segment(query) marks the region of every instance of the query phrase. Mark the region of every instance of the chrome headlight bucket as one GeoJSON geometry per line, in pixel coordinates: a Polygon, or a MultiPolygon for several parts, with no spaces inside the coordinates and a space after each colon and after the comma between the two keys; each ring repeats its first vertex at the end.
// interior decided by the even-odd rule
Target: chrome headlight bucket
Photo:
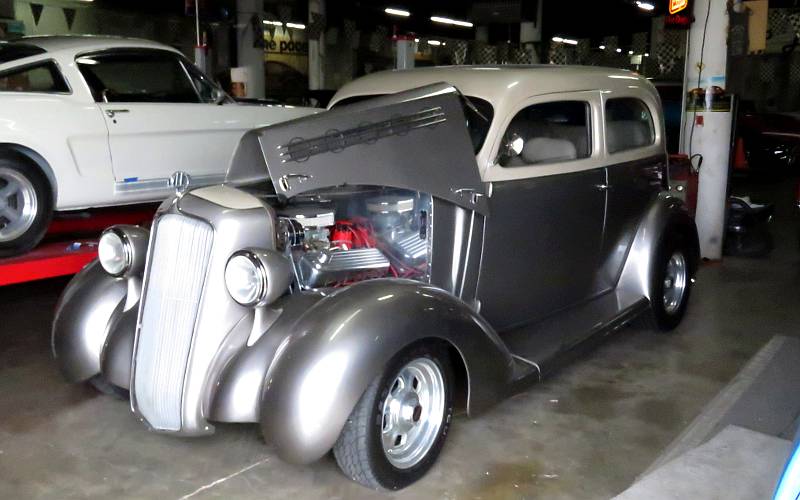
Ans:
{"type": "Polygon", "coordinates": [[[242,306],[251,307],[266,305],[272,302],[282,295],[288,288],[291,282],[292,272],[292,264],[286,257],[272,250],[253,248],[248,248],[233,253],[226,264],[225,273],[225,284],[230,297],[242,306]]]}
{"type": "Polygon", "coordinates": [[[106,229],[101,235],[98,246],[98,260],[105,271],[109,274],[116,277],[131,275],[139,275],[143,272],[145,264],[149,237],[149,231],[139,226],[127,225],[117,225],[106,229]]]}

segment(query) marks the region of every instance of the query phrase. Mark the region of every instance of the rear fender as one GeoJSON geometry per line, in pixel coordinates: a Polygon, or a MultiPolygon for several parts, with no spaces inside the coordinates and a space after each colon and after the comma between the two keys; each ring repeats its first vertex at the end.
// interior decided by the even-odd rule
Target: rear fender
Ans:
{"type": "Polygon", "coordinates": [[[487,323],[462,301],[441,289],[409,280],[383,279],[363,282],[344,289],[320,300],[295,323],[292,334],[278,355],[264,385],[260,417],[264,437],[274,443],[280,456],[289,462],[308,463],[320,458],[332,448],[351,412],[370,383],[381,374],[388,361],[403,348],[420,340],[445,341],[460,354],[467,373],[467,406],[469,412],[480,411],[505,396],[512,376],[513,360],[505,345],[487,323]]]}
{"type": "Polygon", "coordinates": [[[633,292],[651,299],[650,295],[653,265],[659,247],[665,235],[672,233],[681,235],[688,244],[691,253],[689,257],[692,277],[696,273],[700,252],[696,226],[685,205],[681,200],[663,191],[652,203],[640,223],[630,249],[618,283],[619,288],[633,292]]]}

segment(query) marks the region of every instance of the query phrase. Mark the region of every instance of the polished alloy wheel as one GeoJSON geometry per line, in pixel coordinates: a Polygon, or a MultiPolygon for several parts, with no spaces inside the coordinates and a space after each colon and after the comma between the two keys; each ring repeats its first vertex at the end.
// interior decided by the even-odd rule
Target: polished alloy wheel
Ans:
{"type": "Polygon", "coordinates": [[[0,167],[0,242],[13,241],[27,232],[32,226],[36,218],[38,206],[38,201],[33,183],[25,176],[13,169],[0,167]]]}
{"type": "Polygon", "coordinates": [[[676,251],[672,255],[667,263],[663,286],[663,299],[665,312],[668,314],[673,314],[677,312],[681,306],[686,291],[688,278],[688,272],[686,260],[682,252],[676,251]]]}
{"type": "Polygon", "coordinates": [[[436,441],[444,419],[445,407],[445,382],[440,368],[432,359],[422,357],[413,360],[404,366],[397,375],[382,406],[382,441],[384,453],[391,464],[399,469],[407,469],[419,463],[426,455],[436,441]]]}

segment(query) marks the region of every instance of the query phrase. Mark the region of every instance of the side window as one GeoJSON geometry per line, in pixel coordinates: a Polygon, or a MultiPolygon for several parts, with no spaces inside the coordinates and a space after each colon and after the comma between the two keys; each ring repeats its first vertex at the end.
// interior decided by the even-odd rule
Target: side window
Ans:
{"type": "Polygon", "coordinates": [[[498,162],[502,167],[514,167],[553,163],[588,158],[591,154],[590,131],[589,127],[591,108],[587,101],[558,101],[532,105],[522,110],[514,117],[506,131],[498,162]]]}
{"type": "Polygon", "coordinates": [[[607,101],[605,106],[606,118],[606,140],[608,152],[615,153],[651,145],[655,143],[655,131],[653,119],[648,106],[641,100],[634,98],[614,98],[607,101]]]}
{"type": "Polygon", "coordinates": [[[25,92],[66,93],[70,91],[66,82],[55,63],[51,61],[45,62],[1,72],[0,73],[0,92],[25,92]]]}
{"type": "Polygon", "coordinates": [[[139,51],[113,54],[78,57],[78,67],[90,88],[96,102],[121,102],[134,103],[138,102],[163,103],[197,103],[201,101],[178,57],[168,53],[139,51]]]}

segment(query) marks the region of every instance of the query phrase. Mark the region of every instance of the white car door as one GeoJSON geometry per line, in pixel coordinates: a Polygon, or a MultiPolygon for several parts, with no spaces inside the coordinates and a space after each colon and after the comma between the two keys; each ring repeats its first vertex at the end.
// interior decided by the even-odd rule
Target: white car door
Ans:
{"type": "Polygon", "coordinates": [[[111,154],[117,194],[143,193],[166,188],[169,176],[176,171],[184,171],[190,174],[194,185],[215,183],[222,180],[233,152],[243,133],[255,125],[249,112],[241,112],[241,106],[215,103],[217,89],[207,81],[209,89],[200,89],[198,85],[205,77],[201,74],[191,77],[189,71],[199,72],[185,64],[180,56],[168,51],[144,49],[129,49],[83,56],[77,59],[79,69],[87,81],[107,121],[111,154]]]}

